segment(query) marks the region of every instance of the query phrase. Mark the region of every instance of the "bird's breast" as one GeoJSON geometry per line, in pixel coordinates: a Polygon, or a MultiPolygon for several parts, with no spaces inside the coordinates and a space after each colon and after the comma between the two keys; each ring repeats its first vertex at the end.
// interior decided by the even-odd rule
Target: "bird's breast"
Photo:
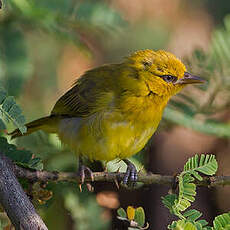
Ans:
{"type": "Polygon", "coordinates": [[[96,113],[86,118],[65,118],[60,121],[59,128],[59,136],[62,142],[66,144],[74,151],[78,154],[86,155],[93,160],[103,160],[108,161],[117,158],[124,159],[140,151],[145,145],[156,130],[161,119],[163,110],[159,106],[156,108],[147,104],[143,107],[138,108],[137,104],[132,104],[132,107],[123,109],[110,109],[96,113]]]}

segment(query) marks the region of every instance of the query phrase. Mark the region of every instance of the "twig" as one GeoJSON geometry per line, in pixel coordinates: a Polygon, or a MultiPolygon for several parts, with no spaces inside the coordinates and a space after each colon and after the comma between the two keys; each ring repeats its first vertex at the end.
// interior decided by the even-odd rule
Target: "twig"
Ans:
{"type": "MultiPolygon", "coordinates": [[[[59,181],[69,181],[80,182],[79,174],[72,172],[60,172],[40,171],[32,170],[20,167],[15,165],[14,167],[15,175],[20,178],[25,178],[30,180],[34,182],[39,181],[43,182],[54,181],[58,182],[59,181]]],[[[139,173],[138,178],[138,182],[142,182],[146,185],[153,184],[159,184],[171,186],[174,180],[174,176],[156,174],[150,173],[147,174],[139,173]]],[[[210,187],[219,186],[230,185],[230,176],[215,176],[211,177],[204,177],[202,181],[194,181],[199,186],[206,186],[210,187]]],[[[101,172],[93,173],[94,178],[94,182],[104,181],[109,182],[115,182],[116,180],[120,181],[124,178],[124,173],[114,172],[115,173],[101,172]]],[[[88,176],[85,179],[86,182],[90,182],[91,180],[88,176]]]]}
{"type": "Polygon", "coordinates": [[[48,230],[44,223],[40,217],[36,212],[32,204],[23,190],[14,173],[14,164],[6,157],[0,152],[0,202],[7,214],[10,219],[16,230],[48,230]]]}
{"type": "MultiPolygon", "coordinates": [[[[14,164],[6,157],[0,152],[0,202],[16,229],[17,230],[23,229],[24,230],[47,230],[47,228],[42,220],[35,210],[16,178],[16,177],[28,179],[30,181],[34,182],[38,181],[42,182],[55,181],[70,181],[79,182],[80,179],[77,173],[71,172],[56,172],[33,170],[21,167],[14,164]]],[[[147,174],[139,173],[138,178],[138,182],[142,182],[146,185],[151,184],[160,184],[165,185],[172,186],[175,178],[174,176],[170,176],[150,173],[147,174]]],[[[199,186],[206,186],[210,187],[219,186],[230,185],[230,176],[215,176],[211,177],[204,177],[202,181],[194,181],[199,186]]],[[[93,173],[95,182],[104,181],[109,182],[120,181],[124,178],[124,173],[95,172],[93,173]]],[[[92,180],[86,177],[84,181],[89,182],[92,180]]]]}

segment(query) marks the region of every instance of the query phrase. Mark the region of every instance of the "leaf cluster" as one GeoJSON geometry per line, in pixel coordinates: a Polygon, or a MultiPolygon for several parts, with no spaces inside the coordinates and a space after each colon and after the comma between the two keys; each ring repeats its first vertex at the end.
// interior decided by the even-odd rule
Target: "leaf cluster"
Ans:
{"type": "Polygon", "coordinates": [[[194,86],[193,89],[186,89],[170,102],[169,107],[166,108],[164,118],[168,121],[172,123],[181,125],[203,133],[210,134],[219,137],[230,137],[230,126],[228,122],[224,122],[222,118],[224,113],[227,113],[230,105],[230,82],[229,78],[230,70],[229,64],[230,56],[230,16],[227,16],[224,21],[224,26],[220,28],[215,29],[212,35],[212,38],[209,51],[204,51],[200,49],[195,50],[191,56],[184,58],[184,63],[189,69],[188,71],[205,79],[206,84],[194,86]]]}
{"type": "Polygon", "coordinates": [[[135,208],[131,206],[128,206],[126,212],[123,208],[119,208],[117,211],[117,215],[118,214],[117,218],[122,221],[126,221],[128,223],[129,227],[130,230],[133,229],[147,229],[149,225],[148,226],[148,222],[145,227],[145,213],[143,208],[141,207],[135,208]]]}
{"type": "Polygon", "coordinates": [[[34,156],[34,154],[27,150],[23,150],[17,149],[17,147],[15,145],[11,144],[8,143],[6,138],[2,137],[0,137],[0,152],[4,153],[7,157],[9,157],[12,161],[21,166],[33,169],[40,170],[44,167],[40,158],[34,156]]]}
{"type": "Polygon", "coordinates": [[[26,126],[24,125],[25,121],[25,117],[23,116],[21,108],[17,105],[13,96],[8,96],[6,92],[3,88],[0,88],[0,130],[2,130],[6,129],[6,127],[4,123],[4,121],[13,123],[15,127],[19,128],[19,130],[23,133],[27,132],[26,131],[26,126]]]}
{"type": "MultiPolygon", "coordinates": [[[[10,122],[23,133],[25,133],[27,129],[25,125],[24,126],[25,121],[25,117],[23,116],[22,111],[19,105],[17,105],[13,96],[8,96],[5,90],[1,87],[0,90],[0,130],[4,130],[6,129],[6,125],[4,122],[5,120],[8,124],[10,122]]],[[[27,150],[19,150],[15,145],[11,144],[8,143],[6,138],[2,137],[0,137],[0,152],[4,153],[7,157],[9,157],[12,161],[21,166],[26,167],[33,169],[41,170],[43,167],[43,165],[40,158],[34,156],[34,154],[27,150]]]]}
{"type": "Polygon", "coordinates": [[[194,182],[195,180],[202,181],[203,179],[201,175],[206,175],[210,176],[215,174],[217,170],[218,165],[214,155],[202,154],[200,156],[196,155],[188,160],[184,166],[184,170],[177,176],[179,183],[179,190],[178,194],[170,194],[162,197],[162,201],[164,205],[168,208],[171,213],[180,219],[176,221],[173,221],[171,225],[168,226],[168,229],[179,230],[179,229],[188,230],[220,230],[229,229],[230,221],[230,213],[227,213],[217,216],[213,222],[213,227],[208,226],[207,220],[199,219],[202,215],[198,210],[192,209],[188,209],[195,200],[196,192],[196,185],[194,182]]]}

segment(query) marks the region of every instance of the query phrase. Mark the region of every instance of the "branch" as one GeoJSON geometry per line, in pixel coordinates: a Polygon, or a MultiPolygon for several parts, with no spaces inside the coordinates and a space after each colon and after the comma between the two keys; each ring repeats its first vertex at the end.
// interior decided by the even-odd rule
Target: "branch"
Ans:
{"type": "Polygon", "coordinates": [[[16,230],[24,229],[22,230],[48,230],[44,223],[40,217],[36,212],[32,204],[23,190],[16,177],[14,173],[14,164],[5,156],[0,152],[0,202],[7,214],[16,230]]]}
{"type": "MultiPolygon", "coordinates": [[[[16,165],[14,167],[15,175],[20,178],[25,178],[30,180],[34,182],[38,181],[43,182],[54,181],[58,182],[59,181],[69,181],[80,182],[79,174],[72,172],[60,172],[40,171],[32,170],[20,167],[16,165]]],[[[174,182],[175,178],[174,176],[164,175],[149,173],[147,174],[139,173],[137,182],[141,182],[146,185],[153,184],[159,184],[172,186],[173,182],[174,182]]],[[[204,177],[202,181],[194,181],[199,186],[206,186],[210,187],[219,186],[230,185],[230,176],[214,176],[210,177],[204,177]]],[[[119,173],[97,172],[93,173],[95,183],[96,182],[103,181],[109,182],[120,181],[124,178],[125,173],[119,173]]],[[[87,177],[85,179],[86,182],[91,182],[91,178],[87,177]]]]}

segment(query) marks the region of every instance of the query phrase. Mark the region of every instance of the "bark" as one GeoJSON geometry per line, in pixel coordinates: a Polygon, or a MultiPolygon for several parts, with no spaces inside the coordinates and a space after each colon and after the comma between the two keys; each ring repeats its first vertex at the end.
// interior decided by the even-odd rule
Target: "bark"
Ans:
{"type": "Polygon", "coordinates": [[[14,165],[4,154],[0,152],[0,202],[7,214],[10,219],[16,230],[46,230],[48,229],[38,214],[27,196],[23,190],[14,173],[14,165]]]}

